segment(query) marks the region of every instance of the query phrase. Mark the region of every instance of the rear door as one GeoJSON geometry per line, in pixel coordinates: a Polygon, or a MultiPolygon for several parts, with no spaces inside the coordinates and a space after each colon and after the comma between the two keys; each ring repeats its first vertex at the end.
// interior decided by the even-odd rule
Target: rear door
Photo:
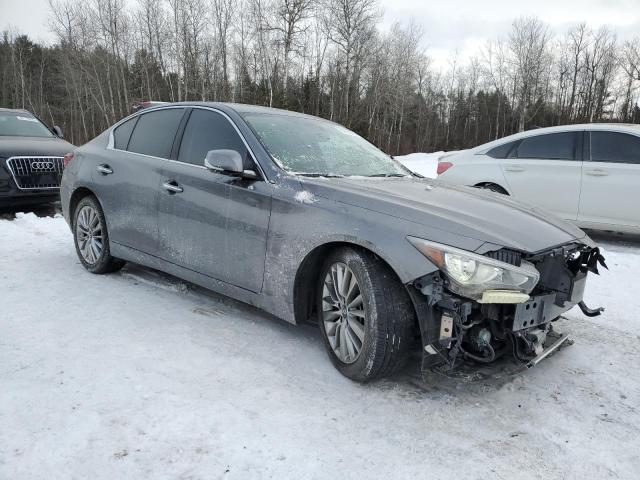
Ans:
{"type": "Polygon", "coordinates": [[[586,226],[603,227],[614,225],[640,227],[640,136],[627,133],[595,130],[590,132],[590,151],[589,160],[584,162],[582,173],[582,190],[578,220],[586,226]]]}
{"type": "Polygon", "coordinates": [[[522,139],[502,164],[503,173],[513,196],[519,200],[547,209],[562,218],[576,221],[579,203],[582,157],[582,142],[583,132],[565,132],[537,135],[522,139]]]}
{"type": "Polygon", "coordinates": [[[222,113],[208,109],[193,108],[184,126],[184,132],[175,154],[176,161],[166,162],[159,200],[159,232],[161,256],[168,261],[216,279],[256,292],[261,291],[263,279],[267,237],[271,205],[271,187],[267,182],[260,180],[251,180],[212,171],[204,167],[204,160],[208,151],[218,149],[230,149],[238,151],[245,159],[245,169],[257,170],[246,145],[231,121],[222,113]]]}
{"type": "Polygon", "coordinates": [[[163,167],[170,154],[179,123],[185,111],[183,107],[148,112],[133,118],[116,127],[113,133],[113,141],[98,165],[93,177],[97,195],[104,209],[111,241],[154,255],[158,250],[157,207],[157,200],[163,167]]]}

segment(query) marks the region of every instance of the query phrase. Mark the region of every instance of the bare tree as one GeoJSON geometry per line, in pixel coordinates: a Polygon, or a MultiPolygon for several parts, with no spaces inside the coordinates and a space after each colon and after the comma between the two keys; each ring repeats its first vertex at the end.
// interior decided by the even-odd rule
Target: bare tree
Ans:
{"type": "Polygon", "coordinates": [[[289,74],[290,57],[293,50],[300,47],[298,40],[301,35],[305,30],[303,23],[308,17],[311,10],[312,0],[279,0],[275,7],[275,11],[276,23],[271,28],[278,32],[279,36],[278,43],[282,45],[283,55],[283,88],[286,103],[287,95],[287,86],[289,74]]]}
{"type": "Polygon", "coordinates": [[[628,41],[623,45],[622,50],[619,56],[619,63],[625,74],[625,79],[624,100],[621,108],[623,117],[625,121],[633,121],[633,98],[634,94],[638,89],[640,82],[640,36],[628,41]]]}
{"type": "Polygon", "coordinates": [[[570,65],[571,69],[571,92],[567,109],[568,111],[568,118],[574,118],[574,107],[576,99],[576,94],[578,86],[578,78],[584,68],[583,59],[588,43],[588,38],[591,32],[587,29],[586,24],[582,23],[571,29],[567,34],[567,45],[571,63],[570,65]]]}
{"type": "Polygon", "coordinates": [[[217,44],[222,65],[222,98],[226,100],[230,97],[229,86],[228,51],[229,34],[235,2],[234,0],[212,0],[212,6],[213,22],[217,36],[217,44]]]}
{"type": "Polygon", "coordinates": [[[376,23],[380,17],[380,13],[376,0],[325,0],[325,27],[330,39],[338,46],[343,56],[344,62],[344,121],[346,125],[350,125],[350,94],[352,87],[353,73],[358,67],[357,63],[363,60],[363,47],[374,35],[376,23]]]}
{"type": "Polygon", "coordinates": [[[50,26],[57,40],[52,46],[40,45],[15,31],[0,36],[0,105],[27,108],[63,126],[74,143],[83,143],[128,113],[132,102],[143,99],[166,100],[231,100],[272,106],[313,113],[345,124],[392,154],[417,150],[465,148],[531,127],[583,121],[640,121],[640,38],[620,44],[611,30],[604,28],[595,31],[583,24],[569,26],[564,34],[554,37],[538,18],[518,18],[507,37],[491,39],[476,55],[456,56],[442,68],[435,68],[421,42],[421,31],[414,22],[382,28],[379,0],[85,0],[50,0],[50,26]]]}
{"type": "Polygon", "coordinates": [[[273,60],[274,53],[270,46],[270,36],[271,30],[268,21],[267,13],[263,0],[252,0],[252,5],[253,19],[256,23],[257,34],[259,51],[259,55],[261,60],[263,77],[267,83],[268,89],[268,105],[273,107],[274,91],[274,74],[277,67],[277,60],[273,60]]]}
{"type": "Polygon", "coordinates": [[[544,72],[545,62],[548,57],[548,46],[550,37],[548,29],[537,17],[522,17],[514,21],[512,30],[509,39],[509,45],[513,56],[514,78],[515,89],[517,94],[519,116],[518,125],[518,131],[524,131],[529,107],[538,92],[544,72]]]}
{"type": "MultiPolygon", "coordinates": [[[[509,79],[508,64],[508,54],[506,44],[501,38],[497,40],[488,42],[484,50],[482,50],[484,75],[489,80],[491,88],[498,92],[505,92],[508,90],[507,83],[509,79]]],[[[493,138],[496,139],[501,136],[501,131],[504,131],[504,122],[502,121],[504,109],[503,100],[503,96],[498,94],[497,99],[495,117],[494,134],[493,138]]]]}

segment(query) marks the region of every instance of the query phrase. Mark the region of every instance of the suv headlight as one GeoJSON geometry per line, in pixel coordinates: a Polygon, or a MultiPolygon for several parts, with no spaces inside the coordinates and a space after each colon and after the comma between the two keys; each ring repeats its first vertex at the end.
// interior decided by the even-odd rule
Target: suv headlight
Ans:
{"type": "Polygon", "coordinates": [[[519,267],[470,252],[463,250],[414,237],[407,237],[410,243],[437,266],[446,276],[449,281],[448,289],[460,295],[477,300],[482,300],[484,292],[491,290],[507,291],[516,293],[529,294],[539,281],[539,273],[533,264],[523,261],[519,267]]]}

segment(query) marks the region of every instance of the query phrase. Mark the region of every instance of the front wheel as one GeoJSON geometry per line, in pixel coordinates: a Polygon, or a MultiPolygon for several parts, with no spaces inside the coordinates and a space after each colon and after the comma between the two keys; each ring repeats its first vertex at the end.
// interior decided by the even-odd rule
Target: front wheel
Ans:
{"type": "Polygon", "coordinates": [[[346,247],[333,252],[326,260],[319,276],[317,299],[319,327],[329,356],[335,367],[345,376],[356,381],[366,382],[395,372],[400,369],[407,359],[414,333],[415,313],[407,292],[393,271],[378,258],[367,252],[346,247]]]}
{"type": "Polygon", "coordinates": [[[75,209],[73,228],[74,240],[77,254],[82,264],[88,271],[98,274],[113,272],[122,268],[125,262],[110,256],[109,238],[103,210],[95,197],[87,196],[80,201],[75,209]]]}

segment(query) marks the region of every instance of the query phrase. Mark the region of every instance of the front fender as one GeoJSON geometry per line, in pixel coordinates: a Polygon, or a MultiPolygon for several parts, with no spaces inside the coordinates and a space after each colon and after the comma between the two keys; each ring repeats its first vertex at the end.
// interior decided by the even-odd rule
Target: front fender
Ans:
{"type": "MultiPolygon", "coordinates": [[[[309,195],[295,195],[301,191],[295,184],[284,182],[274,192],[265,261],[265,274],[262,294],[269,311],[295,324],[294,292],[296,276],[300,267],[311,252],[324,245],[335,243],[356,245],[371,251],[385,261],[394,271],[402,283],[408,283],[438,269],[406,240],[407,235],[432,239],[433,233],[426,227],[390,215],[374,212],[361,207],[337,202],[331,199],[309,195]]],[[[474,250],[480,247],[483,242],[472,239],[465,239],[467,249],[474,250]]]]}

